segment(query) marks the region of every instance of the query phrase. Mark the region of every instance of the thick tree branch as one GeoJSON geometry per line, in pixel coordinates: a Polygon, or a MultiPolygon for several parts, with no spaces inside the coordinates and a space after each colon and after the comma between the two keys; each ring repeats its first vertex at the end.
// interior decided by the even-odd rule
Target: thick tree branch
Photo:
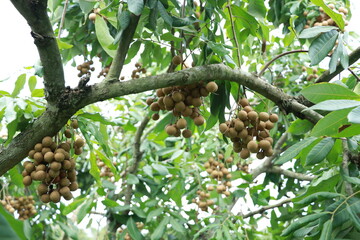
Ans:
{"type": "Polygon", "coordinates": [[[234,69],[222,64],[214,64],[212,65],[202,66],[186,69],[181,71],[136,79],[122,82],[116,81],[109,83],[102,82],[91,87],[91,88],[81,100],[78,105],[82,107],[92,103],[112,98],[129,94],[138,93],[150,90],[171,86],[191,84],[201,81],[211,81],[216,80],[236,82],[247,87],[252,90],[258,92],[278,105],[279,107],[287,112],[292,112],[297,116],[301,118],[305,118],[314,123],[315,123],[323,117],[314,111],[306,111],[302,113],[302,110],[306,109],[307,107],[299,103],[292,97],[288,95],[278,88],[273,86],[254,75],[239,69],[234,69]]]}
{"type": "MultiPolygon", "coordinates": [[[[344,70],[344,69],[339,62],[336,69],[333,73],[330,74],[330,71],[328,70],[323,73],[316,81],[316,83],[323,82],[328,82],[337,75],[344,70]]],[[[355,63],[360,57],[360,47],[359,47],[353,51],[349,56],[349,65],[351,65],[355,63]]]]}
{"type": "Polygon", "coordinates": [[[257,214],[261,214],[266,211],[270,209],[276,208],[281,206],[292,201],[292,198],[288,198],[283,200],[278,203],[272,205],[264,206],[259,209],[252,212],[246,213],[248,214],[243,215],[243,218],[246,218],[251,217],[257,214]]]}
{"type": "Polygon", "coordinates": [[[130,22],[128,26],[121,34],[121,35],[116,54],[113,60],[107,77],[104,82],[111,81],[118,81],[121,73],[130,44],[133,39],[134,34],[136,30],[140,16],[137,16],[131,13],[130,18],[130,22]]]}
{"type": "Polygon", "coordinates": [[[65,88],[65,82],[62,62],[56,39],[49,19],[47,13],[47,0],[41,0],[31,1],[27,0],[10,0],[20,13],[26,20],[32,30],[31,34],[35,41],[34,42],[38,50],[43,68],[44,78],[44,84],[46,92],[46,98],[48,101],[50,107],[55,104],[57,100],[65,88]]]}
{"type": "MultiPolygon", "coordinates": [[[[141,142],[141,137],[150,119],[147,115],[142,121],[139,126],[136,132],[134,140],[133,151],[133,165],[129,167],[128,171],[127,172],[131,174],[135,174],[137,171],[139,164],[142,159],[143,152],[141,150],[140,152],[141,142]]],[[[125,205],[129,205],[131,203],[132,193],[133,193],[132,189],[133,185],[132,184],[128,184],[126,185],[125,198],[125,205]]]]}
{"type": "Polygon", "coordinates": [[[182,85],[205,81],[219,80],[224,81],[233,81],[245,86],[261,94],[274,102],[281,108],[287,112],[292,112],[297,116],[301,118],[305,118],[314,123],[323,117],[314,111],[310,110],[303,113],[302,112],[306,107],[298,102],[292,97],[286,94],[277,88],[249,73],[238,69],[232,69],[222,64],[215,64],[213,65],[196,67],[176,72],[136,79],[122,82],[118,81],[102,82],[92,86],[86,87],[80,91],[71,91],[60,96],[58,100],[58,105],[61,110],[48,109],[40,118],[35,121],[33,125],[15,138],[0,154],[0,176],[22,160],[37,142],[44,136],[55,134],[77,110],[89,104],[105,100],[112,98],[151,90],[171,86],[182,85]]]}

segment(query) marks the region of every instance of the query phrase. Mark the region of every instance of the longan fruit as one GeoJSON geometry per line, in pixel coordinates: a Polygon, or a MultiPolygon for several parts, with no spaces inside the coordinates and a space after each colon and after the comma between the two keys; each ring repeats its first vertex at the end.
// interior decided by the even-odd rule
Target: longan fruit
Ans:
{"type": "Polygon", "coordinates": [[[252,107],[248,106],[246,106],[242,109],[248,113],[252,111],[253,111],[252,107]]]}
{"type": "Polygon", "coordinates": [[[211,82],[207,83],[205,88],[206,88],[207,91],[212,93],[217,91],[218,89],[218,85],[214,82],[211,82]]]}
{"type": "Polygon", "coordinates": [[[228,191],[224,191],[223,194],[228,197],[229,196],[232,194],[228,191]]]}
{"type": "Polygon", "coordinates": [[[203,125],[205,121],[205,120],[202,116],[198,116],[194,118],[194,124],[198,126],[203,125]]]}
{"type": "Polygon", "coordinates": [[[96,17],[97,14],[95,13],[90,13],[88,17],[89,20],[91,21],[95,21],[96,17]]]}
{"type": "Polygon", "coordinates": [[[207,187],[208,192],[209,191],[213,191],[214,189],[215,188],[211,185],[207,187]]]}
{"type": "Polygon", "coordinates": [[[186,119],[182,118],[180,118],[176,123],[176,125],[178,129],[182,129],[186,128],[187,124],[187,123],[186,119]]]}
{"type": "Polygon", "coordinates": [[[49,176],[53,178],[57,177],[58,175],[59,177],[60,172],[59,171],[55,171],[51,169],[48,171],[49,176]]]}
{"type": "Polygon", "coordinates": [[[71,192],[69,194],[65,195],[63,195],[64,199],[66,200],[70,200],[74,197],[73,196],[71,192]]]}
{"type": "Polygon", "coordinates": [[[56,161],[61,162],[65,160],[65,155],[63,153],[59,152],[57,152],[56,154],[55,152],[54,158],[56,161]]]}
{"type": "Polygon", "coordinates": [[[161,117],[160,116],[158,113],[154,113],[152,116],[152,119],[156,121],[157,120],[161,117]]]}
{"type": "Polygon", "coordinates": [[[40,198],[41,202],[45,203],[49,203],[51,199],[50,200],[50,195],[48,194],[43,194],[43,196],[42,194],[40,198]]]}
{"type": "Polygon", "coordinates": [[[77,129],[79,127],[78,122],[78,120],[77,119],[73,119],[71,123],[71,127],[74,129],[77,129]]]}
{"type": "Polygon", "coordinates": [[[161,110],[165,110],[166,108],[166,107],[163,100],[164,100],[164,97],[160,97],[157,101],[158,104],[161,110]]]}
{"type": "Polygon", "coordinates": [[[165,95],[162,89],[157,89],[156,92],[156,96],[159,97],[164,97],[165,95]]]}
{"type": "Polygon", "coordinates": [[[182,101],[175,103],[174,110],[180,113],[185,110],[186,106],[184,102],[182,101]]]}
{"type": "Polygon", "coordinates": [[[266,125],[265,128],[269,130],[273,128],[274,127],[274,123],[270,121],[265,122],[266,125]]]}
{"type": "Polygon", "coordinates": [[[62,165],[61,163],[54,161],[52,163],[51,161],[50,168],[51,169],[55,171],[59,171],[61,169],[62,165]]]}
{"type": "Polygon", "coordinates": [[[162,90],[166,96],[167,95],[169,94],[173,91],[173,87],[165,87],[167,88],[162,88],[162,90]]]}
{"type": "Polygon", "coordinates": [[[226,123],[222,123],[219,125],[219,129],[222,134],[226,133],[229,129],[229,128],[226,123]]]}
{"type": "MultiPolygon", "coordinates": [[[[65,152],[69,152],[71,148],[71,147],[70,143],[66,142],[62,142],[64,143],[59,144],[59,148],[64,150],[65,152]]],[[[81,138],[77,138],[75,141],[74,145],[76,146],[74,147],[82,147],[84,144],[85,143],[83,139],[81,138]]]]}
{"type": "Polygon", "coordinates": [[[60,178],[59,185],[62,187],[69,186],[70,184],[70,180],[67,178],[62,178],[61,180],[60,178]]]}
{"type": "Polygon", "coordinates": [[[178,65],[182,63],[182,57],[179,55],[177,55],[172,58],[172,62],[174,65],[178,65]]]}
{"type": "Polygon", "coordinates": [[[246,139],[246,138],[248,135],[248,131],[245,127],[243,130],[242,129],[238,135],[238,137],[242,139],[246,139]]]}
{"type": "Polygon", "coordinates": [[[200,95],[204,97],[208,96],[209,95],[209,91],[204,87],[200,88],[200,95]]]}
{"type": "Polygon", "coordinates": [[[49,136],[47,136],[43,138],[42,141],[42,147],[50,147],[53,141],[51,137],[49,136]]]}
{"type": "Polygon", "coordinates": [[[264,152],[265,154],[265,156],[269,157],[273,155],[273,149],[271,148],[264,152]]]}
{"type": "Polygon", "coordinates": [[[192,131],[188,129],[186,129],[182,131],[182,136],[185,138],[190,138],[192,135],[192,131]]]}
{"type": "Polygon", "coordinates": [[[232,178],[232,174],[230,173],[225,176],[227,179],[231,179],[232,178]]]}
{"type": "Polygon", "coordinates": [[[196,97],[192,99],[192,105],[195,107],[200,107],[201,106],[203,102],[201,98],[200,97],[196,98],[196,97]]]}
{"type": "Polygon", "coordinates": [[[227,168],[222,168],[221,171],[224,175],[227,175],[229,172],[227,168]]]}
{"type": "Polygon", "coordinates": [[[38,164],[40,165],[36,166],[36,171],[46,171],[47,169],[46,165],[44,164],[38,164]]]}
{"type": "Polygon", "coordinates": [[[55,190],[51,192],[49,198],[50,196],[50,200],[55,203],[58,203],[59,202],[61,197],[60,193],[56,190],[55,190]]]}
{"type": "Polygon", "coordinates": [[[225,185],[221,184],[219,185],[218,185],[216,189],[218,193],[221,193],[226,190],[226,189],[225,185]]]}
{"type": "Polygon", "coordinates": [[[51,152],[51,149],[48,147],[43,147],[41,151],[41,152],[44,156],[47,152],[51,152]]]}
{"type": "Polygon", "coordinates": [[[46,176],[46,172],[41,170],[39,171],[37,171],[34,176],[35,176],[35,179],[33,180],[37,180],[41,181],[45,180],[46,176]]]}
{"type": "Polygon", "coordinates": [[[235,119],[234,122],[234,126],[235,130],[240,131],[245,128],[244,122],[238,119],[235,119]]]}
{"type": "Polygon", "coordinates": [[[150,106],[154,101],[154,99],[150,97],[146,99],[146,104],[150,106]]]}
{"type": "Polygon", "coordinates": [[[184,110],[180,113],[185,117],[189,117],[193,112],[193,111],[190,107],[186,106],[185,110],[184,110]]]}
{"type": "Polygon", "coordinates": [[[37,190],[38,194],[41,195],[46,194],[48,191],[48,186],[46,184],[42,183],[38,185],[37,190]]]}
{"type": "Polygon", "coordinates": [[[273,113],[273,115],[272,113],[269,117],[270,122],[275,123],[277,122],[279,118],[278,119],[278,115],[273,113]]]}
{"type": "Polygon", "coordinates": [[[184,95],[181,93],[177,91],[172,93],[172,98],[174,102],[179,102],[184,100],[184,95]]]}
{"type": "Polygon", "coordinates": [[[44,146],[40,143],[38,143],[34,146],[34,150],[37,152],[41,152],[41,151],[43,147],[44,146]]]}
{"type": "Polygon", "coordinates": [[[249,106],[249,102],[247,98],[243,98],[239,100],[239,104],[243,107],[249,106]]]}
{"type": "Polygon", "coordinates": [[[43,161],[44,159],[43,154],[40,152],[36,152],[34,155],[34,160],[39,163],[43,161]]]}
{"type": "Polygon", "coordinates": [[[244,159],[248,159],[246,158],[250,157],[250,153],[249,149],[245,148],[243,148],[240,153],[240,158],[244,159]]]}
{"type": "Polygon", "coordinates": [[[256,121],[258,117],[258,115],[256,111],[252,111],[248,112],[248,119],[252,121],[256,121]]]}
{"type": "Polygon", "coordinates": [[[259,141],[259,144],[258,144],[260,148],[266,151],[267,150],[271,148],[271,145],[269,141],[265,140],[263,140],[259,141]]]}
{"type": "Polygon", "coordinates": [[[166,133],[171,136],[175,135],[177,131],[177,128],[176,127],[172,125],[168,125],[165,129],[166,133]]]}
{"type": "MultiPolygon", "coordinates": [[[[84,139],[80,138],[77,138],[74,143],[74,147],[78,147],[79,148],[83,147],[85,143],[84,139]]],[[[62,147],[64,150],[68,151],[68,150],[62,147]]],[[[70,151],[70,147],[69,145],[69,149],[70,151]]]]}
{"type": "Polygon", "coordinates": [[[28,156],[31,160],[32,159],[34,158],[34,154],[37,152],[34,150],[30,150],[28,154],[28,156]]]}
{"type": "Polygon", "coordinates": [[[257,158],[259,159],[263,159],[265,156],[264,152],[258,152],[256,155],[257,158]]]}
{"type": "Polygon", "coordinates": [[[78,183],[76,182],[70,182],[72,183],[68,186],[71,191],[74,191],[78,189],[78,183]]]}
{"type": "Polygon", "coordinates": [[[74,154],[79,155],[84,151],[82,150],[84,149],[75,147],[74,150],[74,154]]]}
{"type": "Polygon", "coordinates": [[[46,154],[45,152],[44,159],[45,161],[49,163],[53,161],[54,157],[54,153],[52,152],[47,152],[46,154]]]}
{"type": "Polygon", "coordinates": [[[33,163],[31,162],[29,162],[29,163],[25,165],[24,163],[25,167],[26,172],[30,173],[35,170],[35,167],[33,163]]]}
{"type": "Polygon", "coordinates": [[[237,113],[239,114],[237,114],[239,119],[243,121],[244,121],[248,119],[248,113],[246,111],[242,110],[237,113]]]}
{"type": "Polygon", "coordinates": [[[252,141],[249,141],[247,145],[247,149],[252,153],[254,153],[258,152],[258,143],[254,140],[250,140],[252,141]]]}
{"type": "Polygon", "coordinates": [[[72,136],[71,130],[70,129],[66,129],[64,132],[65,137],[67,138],[71,138],[72,136]]]}
{"type": "Polygon", "coordinates": [[[327,6],[332,9],[336,8],[335,7],[335,5],[333,4],[328,4],[327,6]]]}
{"type": "Polygon", "coordinates": [[[172,110],[174,108],[175,104],[172,98],[173,97],[167,96],[165,96],[163,100],[165,107],[167,110],[172,110]]]}
{"type": "Polygon", "coordinates": [[[198,206],[201,208],[207,207],[207,202],[202,202],[202,201],[198,203],[198,206]]]}
{"type": "Polygon", "coordinates": [[[211,177],[213,178],[217,178],[219,175],[219,171],[215,170],[214,169],[211,173],[211,177]]]}
{"type": "Polygon", "coordinates": [[[23,184],[26,186],[30,186],[32,182],[32,180],[31,176],[27,176],[23,177],[23,184]]]}
{"type": "Polygon", "coordinates": [[[232,163],[233,162],[233,158],[232,157],[228,157],[225,161],[227,162],[225,163],[232,163]]]}
{"type": "Polygon", "coordinates": [[[259,115],[259,119],[264,122],[268,121],[269,119],[269,114],[265,112],[260,112],[259,115]]]}

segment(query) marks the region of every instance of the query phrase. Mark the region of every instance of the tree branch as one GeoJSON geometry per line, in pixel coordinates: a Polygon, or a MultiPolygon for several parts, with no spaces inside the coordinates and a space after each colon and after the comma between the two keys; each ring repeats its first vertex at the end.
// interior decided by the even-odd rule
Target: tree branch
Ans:
{"type": "MultiPolygon", "coordinates": [[[[342,139],[343,151],[343,158],[342,162],[341,167],[346,175],[349,175],[349,171],[348,167],[349,161],[349,154],[350,154],[348,146],[347,139],[345,138],[346,139],[342,139]]],[[[353,190],[350,182],[345,181],[345,191],[349,196],[353,194],[353,190]]]]}
{"type": "MultiPolygon", "coordinates": [[[[133,151],[133,165],[129,167],[128,172],[127,170],[128,173],[135,174],[137,171],[139,164],[142,159],[143,152],[141,150],[140,152],[141,142],[141,137],[150,119],[147,115],[142,121],[139,126],[136,132],[134,140],[133,151]]],[[[133,191],[132,190],[133,185],[132,184],[128,184],[126,185],[125,198],[125,205],[129,205],[131,202],[132,195],[133,191]]]]}
{"type": "Polygon", "coordinates": [[[281,168],[278,166],[272,166],[272,167],[266,170],[266,172],[270,173],[283,174],[283,175],[288,177],[297,179],[305,181],[311,181],[315,178],[314,176],[310,176],[300,173],[295,172],[281,168]]]}
{"type": "Polygon", "coordinates": [[[65,88],[65,82],[62,62],[56,39],[49,19],[47,13],[47,1],[45,0],[30,1],[26,0],[11,0],[11,1],[15,7],[26,20],[32,30],[31,34],[35,41],[34,42],[38,50],[41,62],[42,62],[44,78],[44,83],[46,94],[46,98],[50,107],[55,104],[65,88]]]}
{"type": "MultiPolygon", "coordinates": [[[[344,70],[344,69],[339,62],[336,69],[333,73],[330,74],[330,71],[328,70],[323,73],[316,81],[316,83],[324,82],[328,82],[337,75],[344,70]]],[[[349,56],[349,65],[351,65],[355,63],[360,57],[360,47],[359,47],[353,51],[349,56]]]]}
{"type": "Polygon", "coordinates": [[[135,32],[141,15],[137,16],[131,13],[130,18],[130,22],[128,26],[121,34],[120,40],[118,46],[116,54],[114,58],[110,67],[108,76],[106,77],[105,82],[112,81],[118,81],[121,73],[130,44],[133,39],[134,34],[135,32]]]}
{"type": "Polygon", "coordinates": [[[246,213],[248,214],[243,215],[243,218],[246,218],[251,217],[257,214],[260,214],[270,209],[276,208],[281,206],[292,201],[294,199],[292,198],[288,198],[283,200],[278,203],[272,205],[264,206],[259,209],[252,212],[246,213]]]}
{"type": "Polygon", "coordinates": [[[231,24],[232,32],[233,36],[237,51],[238,65],[240,69],[242,64],[241,61],[241,56],[239,44],[237,39],[233,20],[233,15],[231,9],[230,1],[228,0],[228,3],[226,7],[227,7],[229,14],[231,24]]]}

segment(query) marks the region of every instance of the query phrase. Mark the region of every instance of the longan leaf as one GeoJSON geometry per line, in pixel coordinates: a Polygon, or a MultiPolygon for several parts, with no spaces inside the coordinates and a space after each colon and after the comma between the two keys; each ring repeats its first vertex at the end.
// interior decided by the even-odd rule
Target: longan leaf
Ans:
{"type": "Polygon", "coordinates": [[[330,214],[329,212],[322,212],[320,213],[312,214],[298,219],[298,220],[294,222],[282,232],[281,236],[286,236],[290,235],[296,230],[300,228],[309,222],[318,221],[320,217],[327,215],[331,215],[330,214]]]}
{"type": "Polygon", "coordinates": [[[175,231],[176,231],[183,234],[187,231],[186,230],[183,225],[178,222],[179,221],[174,218],[172,216],[170,219],[170,223],[175,231]]]}
{"type": "Polygon", "coordinates": [[[311,38],[319,36],[322,33],[337,29],[337,27],[331,26],[316,26],[311,28],[305,29],[303,30],[298,37],[301,38],[311,38]]]}
{"type": "Polygon", "coordinates": [[[135,222],[132,217],[130,217],[127,222],[126,224],[128,231],[128,232],[132,239],[136,240],[140,240],[144,238],[143,237],[136,225],[135,222]]]}
{"type": "Polygon", "coordinates": [[[161,208],[156,208],[156,209],[149,212],[146,219],[146,222],[150,222],[153,218],[159,216],[161,214],[163,214],[164,210],[164,208],[160,207],[161,208]]]}
{"type": "Polygon", "coordinates": [[[323,32],[320,36],[313,40],[309,48],[309,56],[311,60],[311,65],[313,66],[318,64],[324,59],[334,46],[337,39],[339,35],[337,31],[335,30],[331,30],[331,31],[324,33],[323,32]]]}
{"type": "Polygon", "coordinates": [[[321,232],[320,240],[329,240],[333,238],[331,238],[332,230],[332,220],[330,219],[327,221],[326,221],[321,232]]]}
{"type": "Polygon", "coordinates": [[[354,123],[360,124],[360,107],[358,107],[356,108],[351,110],[347,117],[349,122],[354,123]]]}
{"type": "Polygon", "coordinates": [[[305,119],[296,119],[294,122],[293,121],[287,131],[292,134],[295,135],[301,135],[306,133],[311,130],[314,125],[314,124],[309,121],[305,119]]]}
{"type": "MultiPolygon", "coordinates": [[[[352,100],[327,100],[322,102],[321,102],[310,107],[307,109],[319,110],[330,111],[334,111],[344,109],[351,108],[355,107],[360,106],[360,101],[352,100]]],[[[307,110],[306,108],[305,112],[307,110]]]]}
{"type": "Polygon", "coordinates": [[[314,146],[307,156],[305,165],[309,165],[307,166],[320,162],[325,159],[325,158],[332,148],[335,142],[333,138],[332,138],[329,137],[322,140],[316,145],[314,146]]]}
{"type": "Polygon", "coordinates": [[[144,7],[144,0],[133,0],[126,2],[128,3],[128,7],[130,11],[131,12],[136,15],[139,16],[141,14],[144,7]]]}
{"type": "Polygon", "coordinates": [[[107,54],[113,58],[114,58],[115,54],[116,54],[116,50],[110,49],[110,46],[113,44],[114,40],[109,31],[109,29],[105,21],[101,16],[97,15],[95,21],[95,32],[98,40],[101,46],[105,51],[107,54]]]}
{"type": "Polygon", "coordinates": [[[11,97],[16,97],[20,92],[23,88],[26,82],[26,74],[24,73],[25,74],[21,74],[17,79],[15,83],[15,87],[11,95],[11,97]]]}
{"type": "Polygon", "coordinates": [[[295,144],[286,150],[279,158],[274,161],[274,164],[282,164],[286,162],[290,161],[298,155],[303,149],[309,145],[318,138],[314,137],[308,137],[310,138],[305,138],[305,139],[295,144]]]}
{"type": "Polygon", "coordinates": [[[298,201],[299,200],[295,199],[292,201],[296,204],[307,205],[315,201],[318,201],[318,199],[331,199],[337,197],[344,196],[338,193],[330,192],[317,192],[315,193],[310,195],[298,201]]]}
{"type": "Polygon", "coordinates": [[[14,218],[11,214],[4,210],[3,206],[1,204],[0,209],[0,224],[1,228],[0,235],[0,239],[9,240],[19,240],[17,239],[25,240],[26,238],[23,231],[23,222],[14,218]]]}
{"type": "Polygon", "coordinates": [[[151,240],[154,240],[162,238],[166,229],[167,225],[169,221],[169,217],[167,216],[166,215],[156,228],[154,232],[151,235],[151,240]]]}

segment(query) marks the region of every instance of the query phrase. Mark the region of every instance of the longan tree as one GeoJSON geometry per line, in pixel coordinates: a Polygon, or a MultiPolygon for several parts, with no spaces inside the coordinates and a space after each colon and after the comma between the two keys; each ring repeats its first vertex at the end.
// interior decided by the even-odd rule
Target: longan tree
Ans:
{"type": "Polygon", "coordinates": [[[93,219],[106,219],[107,223],[97,230],[96,239],[356,239],[360,234],[359,159],[358,148],[360,129],[359,62],[360,48],[355,34],[347,29],[352,16],[349,0],[318,0],[178,1],[172,0],[80,1],[10,0],[27,22],[39,54],[41,64],[28,69],[15,80],[13,93],[1,90],[0,128],[5,134],[1,139],[0,158],[1,192],[0,222],[8,231],[0,231],[0,238],[19,239],[86,238],[74,222],[89,221],[88,226],[92,226],[93,219]],[[79,72],[67,80],[64,72],[71,68],[79,72]],[[27,82],[31,93],[28,97],[22,91],[27,82]]]}

